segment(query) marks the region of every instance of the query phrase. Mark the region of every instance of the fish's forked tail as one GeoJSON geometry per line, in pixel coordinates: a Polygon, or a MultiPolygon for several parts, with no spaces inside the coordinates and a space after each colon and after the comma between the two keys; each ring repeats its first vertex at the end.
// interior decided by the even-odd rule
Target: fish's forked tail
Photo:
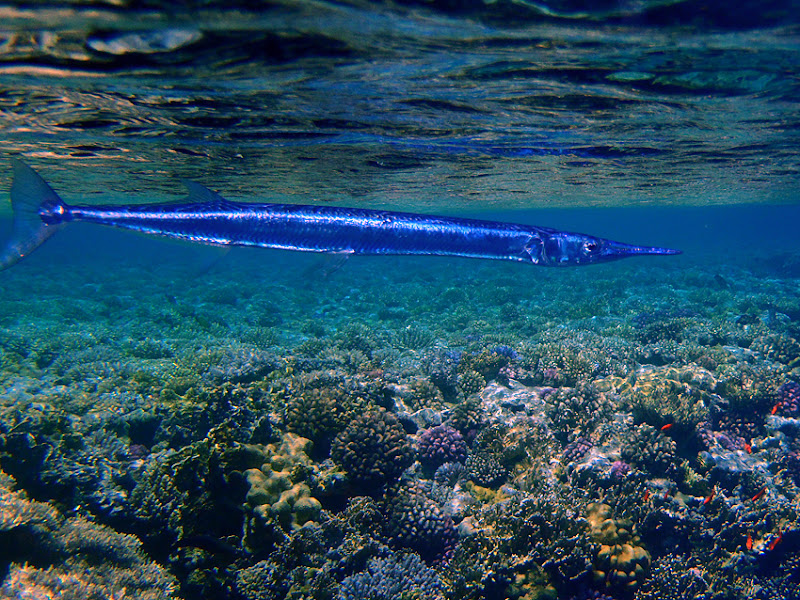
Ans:
{"type": "Polygon", "coordinates": [[[65,214],[68,207],[56,193],[33,169],[17,159],[12,159],[13,173],[14,177],[10,193],[13,216],[13,224],[10,238],[0,253],[0,271],[11,267],[33,251],[58,230],[61,220],[46,217],[65,214]]]}

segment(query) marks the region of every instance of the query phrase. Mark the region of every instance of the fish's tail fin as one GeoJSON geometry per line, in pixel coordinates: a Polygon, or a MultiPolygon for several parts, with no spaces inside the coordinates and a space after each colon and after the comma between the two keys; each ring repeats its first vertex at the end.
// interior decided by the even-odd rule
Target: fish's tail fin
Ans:
{"type": "Polygon", "coordinates": [[[55,232],[62,221],[59,216],[66,214],[68,207],[44,180],[33,169],[17,159],[12,159],[13,173],[14,177],[10,193],[13,216],[13,224],[10,238],[0,253],[0,270],[6,269],[14,265],[38,247],[55,232]]]}

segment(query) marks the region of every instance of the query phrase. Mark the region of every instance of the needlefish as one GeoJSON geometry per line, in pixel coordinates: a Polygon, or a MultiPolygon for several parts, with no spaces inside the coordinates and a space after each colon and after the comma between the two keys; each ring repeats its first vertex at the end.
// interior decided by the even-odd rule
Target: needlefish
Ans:
{"type": "Polygon", "coordinates": [[[242,246],[351,255],[437,255],[513,261],[545,266],[568,266],[593,264],[639,255],[676,255],[681,251],[666,248],[631,245],[595,236],[521,224],[422,214],[330,206],[233,202],[195,182],[184,181],[189,196],[182,202],[129,205],[68,205],[33,169],[17,159],[12,159],[14,177],[10,193],[13,215],[12,233],[7,245],[0,255],[0,269],[9,268],[33,251],[62,226],[70,222],[87,222],[217,246],[242,246]]]}

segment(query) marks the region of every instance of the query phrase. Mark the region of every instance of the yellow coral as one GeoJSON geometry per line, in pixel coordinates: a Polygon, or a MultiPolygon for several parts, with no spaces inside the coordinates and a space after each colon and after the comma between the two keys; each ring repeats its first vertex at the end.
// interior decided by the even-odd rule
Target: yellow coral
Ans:
{"type": "Polygon", "coordinates": [[[318,519],[322,507],[320,502],[311,495],[310,488],[300,480],[302,472],[311,462],[307,453],[311,447],[311,440],[287,432],[278,446],[273,444],[266,446],[268,461],[259,469],[248,469],[244,474],[250,487],[246,497],[247,504],[253,508],[252,513],[261,522],[277,521],[285,531],[297,529],[318,519]]]}
{"type": "Polygon", "coordinates": [[[640,544],[640,540],[629,521],[613,519],[611,507],[605,504],[592,503],[587,506],[587,519],[590,525],[590,537],[601,545],[594,562],[593,577],[597,583],[604,583],[609,587],[635,588],[643,581],[650,567],[650,555],[640,544]]]}

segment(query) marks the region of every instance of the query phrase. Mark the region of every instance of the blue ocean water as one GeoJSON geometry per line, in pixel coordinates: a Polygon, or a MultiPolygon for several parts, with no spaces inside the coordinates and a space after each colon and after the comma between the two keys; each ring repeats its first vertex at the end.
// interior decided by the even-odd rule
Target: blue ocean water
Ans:
{"type": "MultiPolygon", "coordinates": [[[[644,257],[585,268],[559,269],[441,257],[354,257],[342,264],[314,255],[251,249],[222,250],[71,223],[28,258],[0,275],[0,597],[307,599],[395,598],[514,599],[799,598],[800,532],[800,251],[798,235],[800,21],[797,2],[619,1],[178,2],[15,3],[0,7],[0,190],[11,188],[10,156],[27,161],[71,204],[180,201],[183,178],[197,181],[231,199],[379,208],[527,223],[684,251],[679,257],[644,257]]],[[[2,205],[3,235],[10,229],[10,205],[2,205]]]]}

